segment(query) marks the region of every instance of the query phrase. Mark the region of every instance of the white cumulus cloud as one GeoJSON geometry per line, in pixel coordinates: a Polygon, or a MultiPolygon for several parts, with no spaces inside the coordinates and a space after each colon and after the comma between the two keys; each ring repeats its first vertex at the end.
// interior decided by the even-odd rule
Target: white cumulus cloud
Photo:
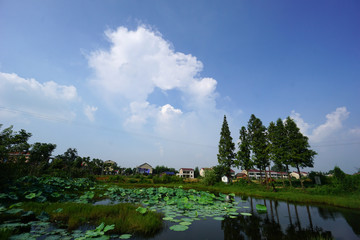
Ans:
{"type": "Polygon", "coordinates": [[[53,81],[49,81],[42,83],[32,78],[23,78],[14,73],[6,73],[0,72],[0,105],[12,111],[17,111],[17,113],[25,112],[37,117],[47,118],[56,120],[57,118],[70,120],[74,118],[76,114],[73,108],[73,104],[79,101],[76,88],[71,85],[60,85],[53,81]]]}
{"type": "Polygon", "coordinates": [[[127,108],[132,115],[130,118],[127,118],[126,123],[136,122],[145,124],[150,117],[165,117],[160,113],[164,110],[154,103],[148,103],[148,96],[157,88],[164,91],[176,89],[182,93],[183,97],[183,106],[187,107],[189,111],[200,109],[210,109],[215,107],[216,88],[217,80],[210,78],[200,78],[199,75],[203,67],[202,63],[194,56],[175,51],[170,44],[157,32],[140,25],[136,30],[130,30],[124,27],[120,27],[115,30],[109,30],[104,33],[111,44],[109,49],[98,50],[91,53],[89,57],[89,65],[94,71],[94,76],[91,81],[94,86],[99,90],[101,96],[106,96],[108,102],[117,103],[120,109],[127,108]],[[160,111],[158,114],[154,113],[154,107],[160,111]],[[141,114],[138,109],[141,104],[141,114]]]}
{"type": "Polygon", "coordinates": [[[346,107],[340,107],[335,110],[335,111],[331,113],[326,115],[326,123],[322,124],[313,130],[311,137],[312,140],[316,142],[321,141],[325,139],[335,133],[342,128],[343,124],[341,123],[348,118],[350,113],[347,111],[346,107]]]}

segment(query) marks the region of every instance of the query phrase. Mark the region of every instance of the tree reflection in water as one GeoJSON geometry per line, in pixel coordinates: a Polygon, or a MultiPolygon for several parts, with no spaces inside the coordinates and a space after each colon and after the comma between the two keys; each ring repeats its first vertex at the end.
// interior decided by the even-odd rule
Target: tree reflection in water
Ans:
{"type": "Polygon", "coordinates": [[[247,216],[239,215],[235,218],[225,217],[221,224],[221,228],[224,233],[224,239],[227,240],[240,239],[238,240],[247,239],[266,239],[273,240],[286,239],[299,240],[316,238],[321,237],[324,239],[332,239],[333,237],[331,231],[325,231],[319,227],[313,227],[310,211],[308,207],[306,208],[308,213],[307,214],[309,221],[308,226],[304,228],[304,222],[300,222],[297,206],[295,206],[296,221],[294,225],[291,218],[290,206],[288,205],[289,222],[287,226],[281,226],[279,222],[278,211],[277,207],[278,203],[274,200],[274,209],[272,199],[267,203],[268,209],[267,213],[259,214],[254,211],[252,198],[250,199],[252,216],[247,216]]]}

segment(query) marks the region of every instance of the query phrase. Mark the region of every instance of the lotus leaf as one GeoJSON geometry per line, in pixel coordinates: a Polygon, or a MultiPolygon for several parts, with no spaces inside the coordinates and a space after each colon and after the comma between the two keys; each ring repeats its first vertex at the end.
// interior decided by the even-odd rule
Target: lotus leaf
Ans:
{"type": "Polygon", "coordinates": [[[29,194],[25,196],[25,198],[30,199],[32,199],[36,197],[36,193],[29,193],[29,194]]]}
{"type": "Polygon", "coordinates": [[[252,214],[251,213],[243,212],[239,214],[242,214],[240,215],[247,216],[252,216],[252,214]]]}
{"type": "Polygon", "coordinates": [[[139,207],[135,210],[138,212],[142,214],[145,214],[147,211],[147,209],[142,207],[139,207]]]}
{"type": "Polygon", "coordinates": [[[179,225],[181,224],[178,225],[174,225],[169,228],[170,230],[177,231],[184,231],[188,229],[188,227],[184,225],[179,225]]]}
{"type": "Polygon", "coordinates": [[[193,224],[190,222],[181,222],[178,224],[187,226],[193,224]]]}
{"type": "Polygon", "coordinates": [[[131,238],[132,235],[130,234],[123,234],[119,236],[119,239],[127,239],[131,238]]]}
{"type": "Polygon", "coordinates": [[[262,212],[266,212],[267,210],[266,206],[261,204],[256,204],[256,207],[257,211],[262,212]]]}

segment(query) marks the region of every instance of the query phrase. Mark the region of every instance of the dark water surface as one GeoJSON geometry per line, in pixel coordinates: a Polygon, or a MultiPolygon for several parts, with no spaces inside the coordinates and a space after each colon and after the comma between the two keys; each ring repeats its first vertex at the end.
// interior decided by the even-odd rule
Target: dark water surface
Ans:
{"type": "Polygon", "coordinates": [[[188,230],[181,232],[176,232],[169,229],[170,226],[177,224],[169,221],[165,221],[164,229],[152,238],[133,237],[132,239],[176,240],[197,239],[224,239],[228,240],[237,239],[290,239],[294,240],[299,239],[320,239],[315,237],[323,236],[323,239],[360,239],[360,211],[333,207],[302,205],[292,204],[280,201],[249,198],[244,201],[237,197],[235,201],[240,201],[239,205],[246,208],[242,208],[237,212],[245,212],[252,213],[252,216],[237,215],[235,219],[225,215],[225,220],[215,220],[211,217],[204,220],[193,221],[188,230]],[[267,213],[257,213],[255,206],[257,204],[263,204],[267,206],[267,213]]]}

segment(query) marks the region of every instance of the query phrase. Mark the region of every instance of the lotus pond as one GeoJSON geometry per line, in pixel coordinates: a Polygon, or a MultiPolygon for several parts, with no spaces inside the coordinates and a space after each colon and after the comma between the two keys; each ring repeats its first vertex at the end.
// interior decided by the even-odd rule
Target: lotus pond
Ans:
{"type": "Polygon", "coordinates": [[[12,239],[180,239],[188,238],[211,239],[360,239],[360,211],[316,206],[296,205],[278,201],[239,197],[232,194],[213,193],[191,189],[158,187],[127,189],[112,185],[98,185],[86,179],[68,180],[57,178],[34,178],[26,177],[5,189],[0,194],[0,229],[1,237],[12,239]]]}

